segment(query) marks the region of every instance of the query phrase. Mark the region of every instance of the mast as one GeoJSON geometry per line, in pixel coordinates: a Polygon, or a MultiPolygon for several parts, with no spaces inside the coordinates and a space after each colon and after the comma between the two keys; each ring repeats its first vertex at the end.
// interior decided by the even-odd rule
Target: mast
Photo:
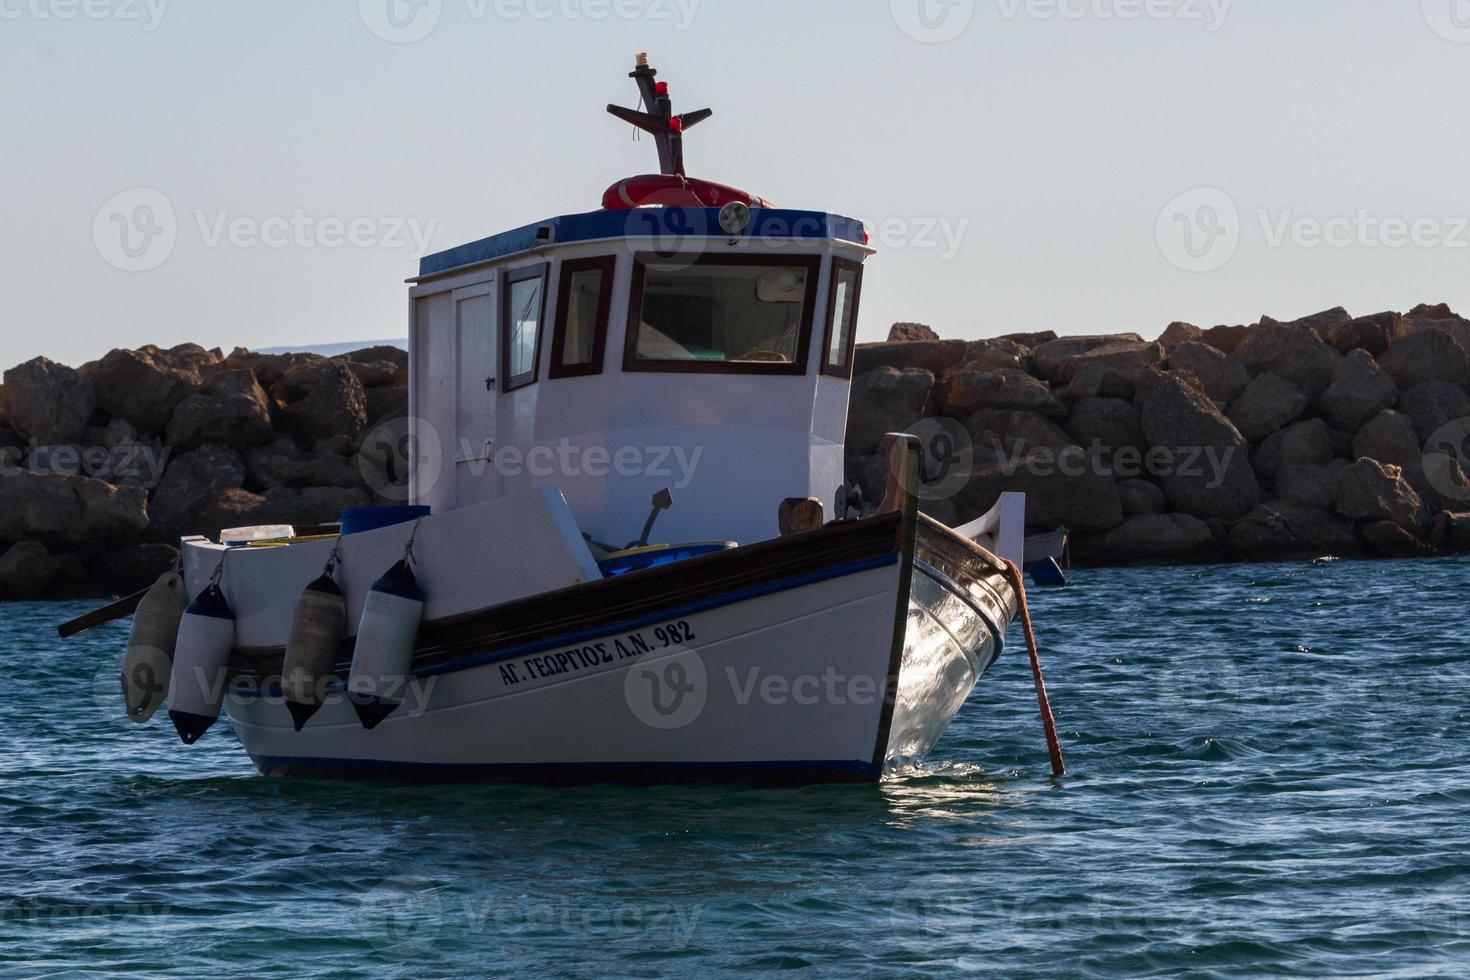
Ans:
{"type": "Polygon", "coordinates": [[[609,113],[652,135],[656,141],[662,174],[686,177],[683,143],[683,132],[711,117],[713,113],[708,108],[678,115],[673,114],[668,82],[656,82],[657,71],[650,66],[647,53],[639,52],[636,58],[636,67],[629,77],[634,79],[639,89],[642,105],[648,107],[648,111],[634,110],[611,104],[606,107],[609,113]]]}

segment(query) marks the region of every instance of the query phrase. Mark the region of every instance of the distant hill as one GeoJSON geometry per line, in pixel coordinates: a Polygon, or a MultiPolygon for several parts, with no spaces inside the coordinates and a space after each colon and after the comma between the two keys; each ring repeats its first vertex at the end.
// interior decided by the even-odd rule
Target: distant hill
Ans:
{"type": "Polygon", "coordinates": [[[267,354],[308,353],[329,357],[341,355],[376,346],[392,346],[405,350],[409,349],[407,339],[390,339],[369,341],[314,345],[285,346],[260,349],[256,353],[267,354]]]}

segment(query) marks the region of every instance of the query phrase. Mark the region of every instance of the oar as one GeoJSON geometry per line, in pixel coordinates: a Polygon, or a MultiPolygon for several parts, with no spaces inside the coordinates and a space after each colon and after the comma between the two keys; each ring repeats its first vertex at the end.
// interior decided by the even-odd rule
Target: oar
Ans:
{"type": "Polygon", "coordinates": [[[145,589],[132,595],[90,612],[78,618],[62,624],[57,628],[61,638],[68,638],[90,630],[132,616],[135,612],[150,589],[145,589]]]}
{"type": "Polygon", "coordinates": [[[1006,559],[1002,559],[1005,563],[1010,581],[1017,596],[1019,612],[1027,645],[1041,715],[1054,776],[1060,777],[1066,770],[1044,681],[1038,647],[1029,613],[1022,571],[1017,564],[1006,559]]]}

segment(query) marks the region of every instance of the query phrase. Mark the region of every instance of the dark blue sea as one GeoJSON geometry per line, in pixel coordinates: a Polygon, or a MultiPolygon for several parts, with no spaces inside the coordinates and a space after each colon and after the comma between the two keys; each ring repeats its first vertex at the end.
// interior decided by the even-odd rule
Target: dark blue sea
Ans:
{"type": "Polygon", "coordinates": [[[161,716],[144,728],[124,720],[115,681],[125,625],[62,643],[52,627],[88,604],[0,606],[0,974],[20,976],[542,976],[697,977],[750,972],[853,978],[940,975],[1112,977],[1317,975],[1458,977],[1470,974],[1470,561],[1080,571],[1066,590],[1033,593],[1033,604],[1070,773],[1052,780],[1020,637],[951,728],[928,767],[873,786],[778,791],[731,787],[542,789],[512,786],[436,788],[274,781],[257,776],[225,724],[186,750],[161,716]]]}

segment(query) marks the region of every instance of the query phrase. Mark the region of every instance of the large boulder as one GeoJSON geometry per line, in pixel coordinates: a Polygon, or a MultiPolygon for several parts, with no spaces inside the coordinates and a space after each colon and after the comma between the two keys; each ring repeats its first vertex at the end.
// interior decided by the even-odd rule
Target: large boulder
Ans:
{"type": "Polygon", "coordinates": [[[868,455],[876,452],[884,434],[891,432],[903,432],[923,418],[935,385],[935,374],[928,369],[882,367],[857,375],[852,384],[846,438],[846,450],[849,455],[868,455]]]}
{"type": "Polygon", "coordinates": [[[1324,510],[1291,501],[1273,500],[1254,508],[1247,516],[1230,527],[1228,538],[1231,552],[1242,559],[1277,559],[1328,556],[1349,557],[1361,554],[1362,547],[1349,524],[1324,510]]]}
{"type": "Polygon", "coordinates": [[[406,387],[408,382],[407,367],[407,353],[397,348],[387,347],[377,347],[358,351],[333,359],[345,365],[358,379],[365,389],[385,387],[406,387]]]}
{"type": "Polygon", "coordinates": [[[166,544],[158,543],[133,543],[104,549],[91,559],[87,566],[90,576],[114,594],[130,595],[148,588],[178,560],[178,550],[166,544]]]}
{"type": "Polygon", "coordinates": [[[1167,508],[1167,497],[1162,489],[1153,483],[1138,478],[1118,481],[1118,491],[1124,514],[1129,517],[1163,513],[1167,508]]]}
{"type": "Polygon", "coordinates": [[[1422,443],[1418,437],[1411,420],[1400,413],[1390,410],[1381,412],[1361,428],[1354,437],[1352,447],[1353,459],[1372,459],[1383,463],[1396,465],[1407,471],[1412,471],[1420,465],[1422,443]]]}
{"type": "Polygon", "coordinates": [[[339,360],[299,365],[289,370],[271,391],[278,407],[277,416],[282,428],[307,444],[338,435],[354,440],[364,432],[367,421],[367,406],[364,388],[350,369],[339,360]]]}
{"type": "Polygon", "coordinates": [[[1261,491],[1249,460],[1246,440],[1203,394],[1176,378],[1155,388],[1142,400],[1142,425],[1151,450],[1160,450],[1171,459],[1161,476],[1163,487],[1175,509],[1203,519],[1238,520],[1257,504],[1261,491]]]}
{"type": "Polygon", "coordinates": [[[1060,447],[1039,447],[1023,458],[998,461],[978,466],[972,478],[960,492],[957,502],[965,513],[983,513],[993,507],[1001,493],[1011,491],[1027,493],[1027,525],[1032,528],[1050,530],[1062,525],[1077,531],[1106,531],[1122,523],[1123,514],[1116,484],[1110,475],[1100,472],[1080,446],[1060,447]]]}
{"type": "Polygon", "coordinates": [[[363,474],[352,455],[350,445],[340,439],[323,441],[310,451],[303,450],[288,438],[279,437],[268,445],[246,450],[243,455],[246,468],[246,488],[261,493],[279,487],[299,488],[318,487],[361,488],[364,483],[363,474]]]}
{"type": "Polygon", "coordinates": [[[36,541],[22,541],[6,550],[0,560],[0,598],[26,600],[43,595],[62,572],[62,563],[52,556],[44,544],[36,541]]]}
{"type": "Polygon", "coordinates": [[[1360,521],[1390,521],[1421,537],[1428,529],[1429,515],[1421,498],[1406,479],[1400,467],[1370,459],[1361,459],[1344,468],[1337,479],[1336,511],[1349,519],[1360,521]]]}
{"type": "Polygon", "coordinates": [[[1402,315],[1391,311],[1357,319],[1330,327],[1324,335],[1324,340],[1333,348],[1344,354],[1358,349],[1373,357],[1381,356],[1394,343],[1406,334],[1402,315]]]}
{"type": "Polygon", "coordinates": [[[103,481],[79,476],[42,475],[21,471],[0,474],[0,540],[42,539],[86,544],[134,537],[149,526],[148,498],[145,491],[137,487],[119,487],[103,481]]]}
{"type": "Polygon", "coordinates": [[[1217,349],[1226,354],[1233,354],[1249,334],[1252,328],[1242,325],[1219,325],[1204,331],[1202,339],[1205,343],[1217,349]]]}
{"type": "Polygon", "coordinates": [[[936,341],[940,339],[936,331],[930,326],[918,323],[900,322],[892,325],[887,339],[888,343],[898,343],[918,341],[936,341]]]}
{"type": "Polygon", "coordinates": [[[1102,360],[1094,360],[1089,363],[1131,363],[1147,355],[1140,352],[1149,347],[1138,334],[1107,335],[1063,337],[1040,345],[1033,350],[1032,355],[1038,374],[1053,384],[1058,386],[1068,384],[1083,365],[1079,359],[1095,351],[1103,351],[1102,360]]]}
{"type": "Polygon", "coordinates": [[[1380,365],[1394,380],[1402,392],[1428,381],[1442,381],[1464,388],[1470,388],[1470,357],[1463,346],[1448,333],[1438,330],[1426,330],[1406,336],[1396,343],[1379,360],[1380,365]]]}
{"type": "Polygon", "coordinates": [[[984,460],[1024,456],[1038,448],[1057,450],[1075,445],[1072,438],[1052,421],[1034,413],[992,409],[983,409],[970,416],[964,424],[971,438],[977,459],[984,460]]]}
{"type": "Polygon", "coordinates": [[[84,366],[82,372],[91,379],[96,388],[98,406],[113,418],[129,421],[144,437],[163,433],[179,404],[198,391],[204,381],[201,372],[203,361],[184,350],[176,357],[155,347],[145,347],[138,350],[113,350],[98,362],[84,366]]]}
{"type": "Polygon", "coordinates": [[[224,492],[243,487],[246,475],[244,463],[236,451],[226,446],[211,443],[176,457],[170,462],[151,499],[150,508],[152,519],[149,535],[151,540],[174,544],[184,535],[205,533],[201,518],[224,492]]]}
{"type": "Polygon", "coordinates": [[[1370,521],[1361,527],[1360,532],[1371,550],[1378,555],[1387,558],[1409,558],[1426,557],[1432,555],[1432,550],[1409,530],[1392,521],[1370,521]]]}
{"type": "Polygon", "coordinates": [[[952,372],[939,387],[938,398],[945,414],[955,418],[965,418],[983,408],[1033,412],[1053,418],[1064,418],[1068,410],[1047,384],[1017,369],[987,370],[963,370],[952,372]]]}
{"type": "Polygon", "coordinates": [[[867,344],[856,347],[854,374],[859,375],[884,367],[900,370],[920,369],[929,371],[937,377],[962,364],[968,345],[964,340],[936,340],[899,343],[867,344]]]}
{"type": "Polygon", "coordinates": [[[1322,415],[1337,429],[1354,434],[1380,412],[1393,407],[1398,399],[1398,387],[1390,376],[1378,366],[1373,357],[1366,350],[1356,349],[1350,351],[1339,365],[1332,382],[1319,401],[1322,415]]]}
{"type": "Polygon", "coordinates": [[[1282,429],[1278,452],[1278,461],[1281,468],[1296,465],[1322,465],[1334,458],[1334,446],[1331,431],[1321,419],[1310,419],[1282,429]]]}
{"type": "Polygon", "coordinates": [[[1418,333],[1428,330],[1434,330],[1447,334],[1456,340],[1462,348],[1470,352],[1470,321],[1452,314],[1446,316],[1438,315],[1441,311],[1437,311],[1434,317],[1420,316],[1411,313],[1404,319],[1404,331],[1405,335],[1418,333]]]}
{"type": "Polygon", "coordinates": [[[269,392],[291,371],[305,365],[321,363],[326,359],[319,355],[308,353],[262,354],[242,348],[236,348],[223,362],[221,370],[249,370],[255,375],[260,385],[269,392]]]}
{"type": "Polygon", "coordinates": [[[177,452],[187,452],[211,441],[240,449],[268,443],[273,436],[269,404],[266,395],[252,372],[244,369],[218,372],[199,393],[186,398],[176,409],[167,429],[167,443],[177,452]]]}
{"type": "Polygon", "coordinates": [[[1234,356],[1246,366],[1252,375],[1275,375],[1295,385],[1314,404],[1333,381],[1341,355],[1326,345],[1314,330],[1305,326],[1281,324],[1265,324],[1252,330],[1234,352],[1234,356]]]}
{"type": "Polygon", "coordinates": [[[75,370],[41,356],[3,373],[3,413],[10,428],[23,438],[45,445],[78,443],[84,438],[96,403],[93,383],[79,375],[75,370]]]}
{"type": "Polygon", "coordinates": [[[1026,371],[1031,366],[1030,348],[1009,339],[1000,338],[968,342],[962,363],[965,368],[972,370],[986,370],[1004,368],[1026,371]]]}
{"type": "Polygon", "coordinates": [[[1058,345],[1065,345],[1068,341],[1064,339],[1038,348],[1033,355],[1033,361],[1039,373],[1055,384],[1067,383],[1079,378],[1088,370],[1114,373],[1135,383],[1140,372],[1145,369],[1161,367],[1165,362],[1165,352],[1162,344],[1128,340],[1116,340],[1067,357],[1057,357],[1058,345]],[[1043,351],[1051,351],[1044,360],[1043,351]]]}
{"type": "Polygon", "coordinates": [[[1072,407],[1066,427],[1075,442],[1092,452],[1097,451],[1112,455],[1125,448],[1133,450],[1141,455],[1147,451],[1148,444],[1143,431],[1141,413],[1134,405],[1125,400],[1113,398],[1086,398],[1076,402],[1072,407]]]}
{"type": "Polygon", "coordinates": [[[367,424],[369,430],[387,420],[406,416],[408,401],[406,388],[371,388],[366,390],[367,424]]]}
{"type": "Polygon", "coordinates": [[[1247,387],[1251,380],[1249,372],[1241,362],[1202,342],[1183,342],[1169,349],[1169,368],[1190,372],[1198,379],[1212,400],[1227,405],[1235,401],[1247,387]]]}
{"type": "Polygon", "coordinates": [[[1172,355],[1174,346],[1186,343],[1203,343],[1204,331],[1197,326],[1183,321],[1175,321],[1168,326],[1158,340],[1172,355]]]}
{"type": "Polygon", "coordinates": [[[1308,330],[1320,336],[1333,328],[1347,323],[1352,320],[1351,314],[1341,306],[1286,322],[1277,321],[1268,316],[1262,318],[1260,322],[1261,326],[1283,326],[1308,330]]]}
{"type": "Polygon", "coordinates": [[[1229,420],[1249,442],[1258,442],[1300,417],[1307,408],[1309,398],[1297,385],[1274,373],[1263,373],[1254,378],[1230,408],[1229,420]]]}
{"type": "Polygon", "coordinates": [[[1030,351],[1042,344],[1057,340],[1058,336],[1053,330],[1022,332],[1006,334],[997,339],[1015,342],[1030,351]]]}
{"type": "Polygon", "coordinates": [[[1294,463],[1282,466],[1275,480],[1276,495],[1279,499],[1298,503],[1323,511],[1330,511],[1335,507],[1338,479],[1342,471],[1348,464],[1346,460],[1336,459],[1322,464],[1294,463]]]}
{"type": "Polygon", "coordinates": [[[1117,528],[1087,542],[1082,552],[1089,560],[1104,559],[1123,562],[1170,560],[1201,557],[1218,549],[1214,534],[1205,522],[1189,515],[1178,513],[1133,515],[1117,528]]]}
{"type": "Polygon", "coordinates": [[[1470,426],[1470,397],[1461,387],[1442,381],[1425,381],[1405,391],[1400,398],[1399,411],[1410,420],[1421,443],[1425,442],[1450,423],[1463,420],[1470,426]]]}

